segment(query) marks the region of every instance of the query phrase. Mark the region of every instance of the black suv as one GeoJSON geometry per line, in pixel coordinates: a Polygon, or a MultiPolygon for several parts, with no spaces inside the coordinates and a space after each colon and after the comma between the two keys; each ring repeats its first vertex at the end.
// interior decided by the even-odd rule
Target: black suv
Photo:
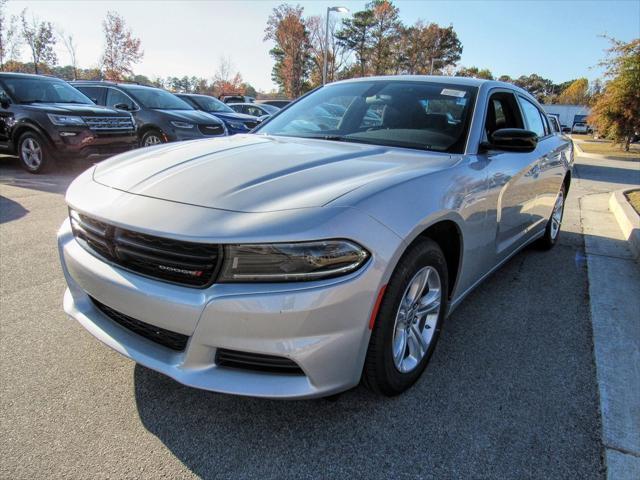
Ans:
{"type": "Polygon", "coordinates": [[[95,105],[90,99],[64,81],[47,76],[13,73],[0,73],[0,152],[18,155],[23,167],[31,173],[39,173],[52,167],[56,161],[74,158],[105,157],[137,147],[137,138],[133,121],[130,114],[95,105]]]}
{"type": "Polygon", "coordinates": [[[224,123],[215,117],[204,112],[196,110],[190,105],[176,96],[162,89],[143,85],[100,81],[78,81],[70,83],[98,104],[128,112],[132,114],[136,124],[141,146],[149,146],[161,143],[228,135],[224,123]]]}

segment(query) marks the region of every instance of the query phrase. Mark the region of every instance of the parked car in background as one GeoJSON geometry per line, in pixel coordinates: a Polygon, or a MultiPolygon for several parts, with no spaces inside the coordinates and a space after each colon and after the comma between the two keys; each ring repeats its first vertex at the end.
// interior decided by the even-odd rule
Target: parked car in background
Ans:
{"type": "Polygon", "coordinates": [[[222,121],[206,113],[196,110],[190,105],[173,94],[162,89],[153,87],[135,84],[100,81],[76,81],[71,84],[98,104],[131,113],[135,121],[141,146],[149,146],[169,142],[221,136],[227,135],[226,127],[222,121]]]}
{"type": "Polygon", "coordinates": [[[248,103],[229,103],[228,105],[236,112],[254,116],[257,117],[269,116],[273,115],[278,112],[280,108],[270,105],[266,104],[248,103]]]}
{"type": "Polygon", "coordinates": [[[237,112],[216,98],[207,95],[195,94],[177,94],[175,95],[188,103],[196,109],[213,115],[224,122],[229,135],[240,133],[247,133],[258,125],[260,121],[257,117],[237,112]]]}
{"type": "Polygon", "coordinates": [[[587,134],[592,132],[591,127],[587,123],[587,115],[575,115],[573,124],[571,129],[571,133],[587,134]]]}
{"type": "Polygon", "coordinates": [[[271,105],[277,107],[281,109],[285,107],[290,104],[293,100],[275,99],[273,100],[260,100],[255,103],[257,103],[263,105],[271,105]]]}
{"type": "Polygon", "coordinates": [[[459,77],[396,76],[353,79],[322,86],[256,128],[255,134],[153,149],[153,154],[132,152],[109,160],[76,178],[65,195],[71,213],[58,232],[59,252],[68,287],[64,297],[64,310],[100,340],[123,355],[192,387],[235,394],[277,398],[307,398],[335,394],[363,382],[375,391],[394,396],[409,388],[422,374],[435,347],[444,319],[473,289],[523,247],[535,241],[546,250],[558,243],[565,199],[570,187],[573,152],[570,139],[553,133],[539,103],[528,92],[508,83],[459,77]],[[337,125],[324,126],[325,105],[348,105],[337,125]],[[377,128],[365,124],[368,110],[381,117],[377,128]],[[308,113],[318,111],[316,123],[308,113]]]}
{"type": "Polygon", "coordinates": [[[137,147],[135,126],[131,114],[95,105],[90,99],[64,81],[51,77],[17,73],[0,73],[0,152],[18,155],[22,168],[32,173],[39,173],[53,167],[57,160],[62,161],[72,159],[99,159],[137,147]]]}

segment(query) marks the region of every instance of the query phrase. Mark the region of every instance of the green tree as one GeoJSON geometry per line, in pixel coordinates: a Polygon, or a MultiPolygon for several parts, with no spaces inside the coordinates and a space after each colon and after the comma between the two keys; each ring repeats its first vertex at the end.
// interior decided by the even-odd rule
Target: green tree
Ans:
{"type": "Polygon", "coordinates": [[[640,39],[635,39],[629,42],[623,42],[607,37],[612,46],[607,50],[607,58],[600,63],[606,68],[605,77],[609,79],[604,86],[604,91],[595,98],[589,120],[598,130],[628,151],[631,139],[636,132],[640,131],[640,39]]]}
{"type": "Polygon", "coordinates": [[[48,70],[57,63],[57,57],[54,50],[56,42],[56,37],[51,22],[41,21],[33,16],[29,20],[27,17],[27,10],[25,9],[21,12],[22,33],[23,37],[31,52],[31,56],[33,61],[33,71],[37,74],[41,72],[41,67],[48,70]]]}
{"type": "Polygon", "coordinates": [[[394,55],[394,44],[396,44],[399,38],[402,25],[399,19],[399,11],[390,0],[375,0],[365,7],[373,12],[373,21],[370,38],[371,44],[370,48],[371,72],[375,75],[382,75],[390,73],[394,73],[395,66],[398,64],[397,59],[394,55]]]}
{"type": "Polygon", "coordinates": [[[400,71],[409,74],[438,74],[455,65],[460,59],[462,51],[462,45],[458,38],[456,33],[452,26],[444,28],[434,23],[426,24],[419,19],[412,27],[402,27],[399,41],[395,43],[397,47],[396,56],[401,65],[400,71]]]}
{"type": "Polygon", "coordinates": [[[494,78],[492,72],[488,69],[483,69],[481,70],[477,67],[462,67],[456,71],[455,76],[466,77],[471,77],[489,80],[493,80],[494,78]]]}
{"type": "Polygon", "coordinates": [[[553,93],[553,82],[536,74],[527,75],[522,75],[512,83],[526,90],[538,99],[542,103],[549,94],[553,93]]]}
{"type": "Polygon", "coordinates": [[[375,20],[373,11],[369,9],[365,9],[354,13],[352,17],[343,20],[342,28],[336,33],[336,37],[341,45],[354,53],[358,65],[359,75],[363,76],[367,75],[371,57],[372,50],[371,46],[372,42],[373,28],[375,20]]]}

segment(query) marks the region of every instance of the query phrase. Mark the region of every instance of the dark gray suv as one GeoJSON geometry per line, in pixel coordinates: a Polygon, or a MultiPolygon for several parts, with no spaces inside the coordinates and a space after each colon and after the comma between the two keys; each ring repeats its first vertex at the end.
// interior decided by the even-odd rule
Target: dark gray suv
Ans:
{"type": "Polygon", "coordinates": [[[212,115],[196,110],[187,103],[171,93],[159,88],[135,84],[100,81],[78,81],[71,82],[73,86],[92,99],[95,103],[131,113],[136,123],[141,146],[149,146],[161,143],[227,135],[227,131],[224,123],[212,115]]]}

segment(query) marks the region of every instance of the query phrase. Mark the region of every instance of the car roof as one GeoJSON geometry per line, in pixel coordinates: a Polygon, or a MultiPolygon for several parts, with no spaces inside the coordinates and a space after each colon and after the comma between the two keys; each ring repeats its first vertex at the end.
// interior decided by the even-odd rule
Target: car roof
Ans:
{"type": "Polygon", "coordinates": [[[48,75],[30,74],[26,73],[12,72],[0,72],[0,78],[41,78],[50,79],[55,81],[59,81],[66,82],[66,80],[54,76],[48,75]]]}
{"type": "Polygon", "coordinates": [[[122,82],[102,80],[78,80],[74,81],[70,81],[71,85],[83,86],[81,85],[94,86],[102,86],[106,87],[111,86],[125,87],[157,89],[164,90],[164,89],[155,86],[136,83],[128,82],[122,82]]]}
{"type": "Polygon", "coordinates": [[[232,102],[227,104],[228,105],[244,105],[259,106],[261,105],[256,103],[250,102],[232,102]]]}

